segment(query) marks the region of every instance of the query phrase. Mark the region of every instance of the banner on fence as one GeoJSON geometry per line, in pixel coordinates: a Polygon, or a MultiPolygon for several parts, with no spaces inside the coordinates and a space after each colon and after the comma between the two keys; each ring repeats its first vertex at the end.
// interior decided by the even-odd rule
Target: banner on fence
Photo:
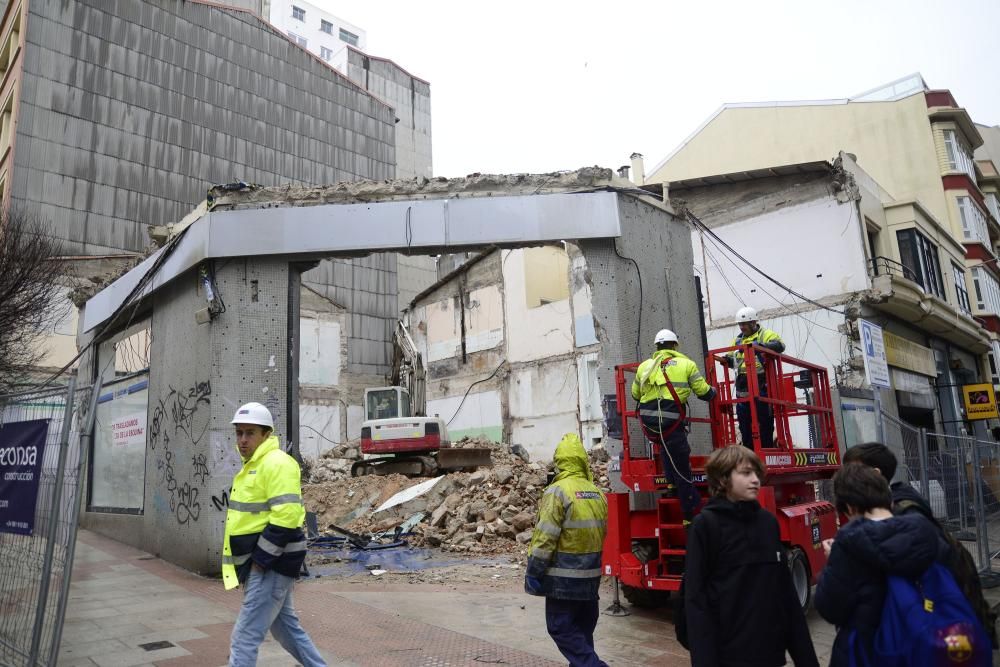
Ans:
{"type": "Polygon", "coordinates": [[[998,418],[998,413],[995,394],[992,384],[968,384],[962,387],[967,419],[972,420],[978,420],[994,418],[998,418]]]}
{"type": "Polygon", "coordinates": [[[9,422],[0,426],[0,532],[32,535],[44,450],[48,433],[49,419],[19,422],[9,422]]]}

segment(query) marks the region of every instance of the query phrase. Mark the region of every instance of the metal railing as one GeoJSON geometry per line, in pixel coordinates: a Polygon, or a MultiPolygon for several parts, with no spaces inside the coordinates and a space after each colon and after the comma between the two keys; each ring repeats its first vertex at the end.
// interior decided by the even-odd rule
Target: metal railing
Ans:
{"type": "MultiPolygon", "coordinates": [[[[94,409],[99,387],[77,388],[72,378],[67,386],[0,397],[0,427],[9,427],[37,420],[48,420],[44,447],[41,453],[33,525],[24,535],[0,531],[0,664],[13,667],[36,667],[56,664],[69,590],[82,488],[81,480],[89,444],[83,435],[92,432],[94,409]]],[[[32,498],[20,496],[11,499],[17,502],[30,502],[32,498]]],[[[0,448],[5,445],[4,430],[0,430],[0,448]]]]}
{"type": "Polygon", "coordinates": [[[886,275],[902,277],[922,285],[922,278],[911,269],[899,262],[890,258],[882,256],[876,256],[871,259],[871,268],[870,266],[871,277],[882,275],[886,275]]]}

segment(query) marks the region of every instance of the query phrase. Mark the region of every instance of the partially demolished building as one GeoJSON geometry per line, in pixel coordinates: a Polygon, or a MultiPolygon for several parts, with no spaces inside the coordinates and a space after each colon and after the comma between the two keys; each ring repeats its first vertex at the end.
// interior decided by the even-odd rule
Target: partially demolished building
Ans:
{"type": "MultiPolygon", "coordinates": [[[[445,401],[468,390],[476,375],[494,368],[466,369],[503,354],[513,380],[507,391],[511,438],[528,440],[532,425],[545,433],[532,444],[540,456],[553,446],[552,434],[578,427],[590,437],[600,419],[594,402],[586,416],[546,418],[544,403],[557,397],[579,402],[579,369],[584,360],[601,397],[614,394],[614,365],[644,358],[656,329],[671,327],[697,359],[701,337],[689,228],[659,199],[613,177],[609,170],[590,168],[568,173],[379,182],[367,181],[312,188],[250,188],[212,192],[212,207],[157,253],[88,301],[82,316],[80,346],[88,346],[81,372],[86,377],[108,372],[115,337],[133,316],[149,317],[152,336],[148,374],[117,380],[98,409],[83,525],[199,572],[218,571],[227,489],[240,462],[233,443],[230,421],[235,407],[251,399],[266,403],[275,412],[278,438],[292,451],[299,451],[302,438],[301,398],[304,392],[325,393],[344,419],[359,407],[358,380],[343,366],[334,374],[317,373],[303,343],[307,334],[300,318],[305,301],[313,302],[317,320],[342,323],[345,313],[316,301],[302,288],[301,275],[321,259],[393,252],[420,254],[490,249],[479,268],[503,272],[504,309],[518,304],[521,320],[505,316],[504,346],[477,350],[467,334],[465,355],[439,359],[456,370],[447,391],[439,385],[430,399],[445,401]],[[144,426],[144,436],[114,439],[113,428],[136,417],[144,426]],[[545,372],[541,355],[562,364],[562,376],[545,372]],[[558,284],[554,277],[561,272],[567,282],[560,293],[542,291],[558,284]],[[534,279],[534,265],[551,272],[534,279]]],[[[497,297],[484,279],[484,291],[462,290],[470,311],[467,325],[479,332],[480,348],[495,340],[497,297]]],[[[428,324],[425,337],[438,329],[431,321],[434,305],[455,301],[440,284],[415,301],[428,324]]],[[[350,353],[351,340],[332,342],[317,335],[313,354],[350,353]]],[[[449,351],[446,337],[425,343],[449,351]]]]}

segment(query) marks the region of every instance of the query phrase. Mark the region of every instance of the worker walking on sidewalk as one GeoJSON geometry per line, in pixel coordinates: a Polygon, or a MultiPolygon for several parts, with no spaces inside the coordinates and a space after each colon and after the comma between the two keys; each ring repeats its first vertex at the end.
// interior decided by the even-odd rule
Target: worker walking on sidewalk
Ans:
{"type": "Polygon", "coordinates": [[[242,584],[244,588],[243,603],[232,633],[229,662],[230,667],[248,667],[256,665],[259,647],[269,629],[276,640],[304,667],[318,667],[327,665],[301,625],[292,605],[292,588],[305,560],[306,542],[302,527],[305,519],[300,480],[301,472],[297,461],[280,449],[278,438],[273,433],[273,418],[268,409],[259,403],[247,403],[238,409],[232,421],[243,466],[234,479],[228,505],[223,548],[223,581],[227,590],[242,584]]]}
{"type": "Polygon", "coordinates": [[[678,337],[670,329],[662,329],[656,335],[654,341],[656,349],[653,356],[639,365],[631,389],[632,398],[640,402],[638,410],[644,433],[661,452],[664,473],[678,492],[685,525],[689,525],[700,503],[700,496],[693,484],[690,462],[690,447],[685,426],[680,413],[693,392],[699,398],[706,401],[715,398],[716,392],[705,380],[694,362],[678,350],[678,337]]]}
{"type": "MultiPolygon", "coordinates": [[[[750,344],[766,348],[778,353],[784,352],[785,345],[777,332],[759,326],[756,309],[748,306],[740,309],[737,313],[736,319],[741,333],[733,341],[732,346],[740,346],[750,344]]],[[[770,405],[758,399],[755,399],[760,435],[761,448],[770,448],[774,446],[774,414],[770,405]]],[[[735,391],[738,398],[748,396],[748,384],[746,362],[742,349],[729,354],[730,366],[736,369],[735,391]]],[[[753,449],[751,406],[748,401],[736,405],[738,423],[743,446],[753,449]]],[[[755,355],[753,366],[757,379],[760,397],[768,397],[764,368],[759,357],[755,355]]]]}
{"type": "Polygon", "coordinates": [[[526,593],[545,597],[546,624],[548,632],[571,667],[608,667],[595,653],[593,635],[599,615],[598,607],[602,549],[606,532],[607,502],[602,492],[594,485],[588,457],[579,436],[568,432],[559,443],[553,460],[557,473],[553,483],[545,489],[538,510],[538,518],[529,548],[525,584],[526,593]]]}

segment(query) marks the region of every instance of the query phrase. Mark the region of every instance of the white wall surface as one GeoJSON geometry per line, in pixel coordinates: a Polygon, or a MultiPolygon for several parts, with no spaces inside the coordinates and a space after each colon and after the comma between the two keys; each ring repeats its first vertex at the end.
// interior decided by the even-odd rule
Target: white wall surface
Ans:
{"type": "MultiPolygon", "coordinates": [[[[503,342],[504,316],[499,285],[491,285],[468,292],[465,313],[466,352],[470,353],[495,348],[503,342]]],[[[455,357],[461,354],[462,325],[456,297],[448,298],[416,308],[411,319],[412,324],[426,323],[426,360],[432,362],[455,357]]],[[[413,330],[419,326],[410,326],[413,330]]]]}
{"type": "Polygon", "coordinates": [[[512,363],[542,359],[571,352],[574,348],[572,315],[568,298],[533,308],[527,308],[525,289],[525,273],[522,250],[504,251],[502,263],[504,280],[505,308],[508,340],[507,344],[508,360],[512,363]]]}
{"type": "Polygon", "coordinates": [[[299,380],[303,384],[334,386],[339,384],[342,365],[341,330],[338,322],[320,317],[301,317],[300,322],[300,334],[301,338],[299,380]]]}
{"type": "Polygon", "coordinates": [[[468,394],[463,403],[464,387],[463,394],[428,401],[428,416],[438,415],[446,422],[449,436],[454,441],[465,435],[481,435],[499,441],[503,430],[501,403],[501,397],[498,391],[494,390],[468,394]]]}
{"type": "MultiPolygon", "coordinates": [[[[866,289],[868,282],[861,226],[853,203],[842,204],[829,197],[714,228],[714,232],[749,261],[786,285],[812,299],[866,289]]],[[[696,274],[703,276],[703,287],[708,295],[708,327],[715,320],[731,320],[740,307],[748,305],[760,310],[776,308],[780,303],[793,303],[787,293],[755,272],[705,236],[704,253],[701,233],[696,230],[692,232],[696,274]],[[740,269],[754,280],[748,279],[740,269]]]]}
{"type": "Polygon", "coordinates": [[[304,405],[300,403],[299,412],[300,433],[299,446],[302,457],[308,459],[316,459],[326,451],[341,442],[340,431],[340,406],[310,405],[304,405]]]}

